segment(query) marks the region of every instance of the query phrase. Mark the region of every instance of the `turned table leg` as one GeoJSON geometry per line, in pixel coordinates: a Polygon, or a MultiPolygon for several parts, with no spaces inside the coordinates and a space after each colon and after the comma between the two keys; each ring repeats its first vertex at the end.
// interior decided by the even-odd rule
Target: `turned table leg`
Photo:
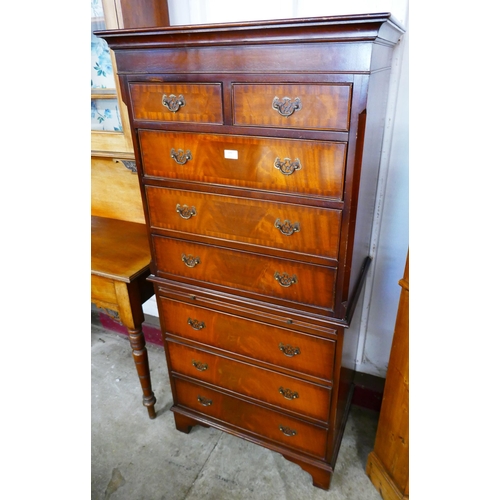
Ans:
{"type": "Polygon", "coordinates": [[[130,283],[121,283],[115,282],[115,290],[118,302],[120,318],[123,325],[127,328],[134,361],[143,393],[143,403],[146,407],[150,418],[154,419],[156,415],[154,406],[156,399],[152,390],[148,356],[143,332],[141,326],[144,321],[144,316],[142,308],[141,292],[139,281],[137,280],[130,283]]]}
{"type": "Polygon", "coordinates": [[[129,341],[132,349],[132,353],[136,368],[139,378],[143,393],[143,405],[146,406],[150,418],[154,419],[156,416],[154,405],[156,403],[156,399],[152,390],[148,357],[144,336],[142,329],[132,329],[128,328],[129,341]]]}

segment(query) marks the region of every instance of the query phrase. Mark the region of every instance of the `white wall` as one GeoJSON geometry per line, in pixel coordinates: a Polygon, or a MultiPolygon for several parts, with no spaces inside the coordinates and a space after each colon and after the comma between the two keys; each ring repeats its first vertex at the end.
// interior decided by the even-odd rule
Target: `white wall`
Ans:
{"type": "MultiPolygon", "coordinates": [[[[276,2],[265,0],[253,0],[249,2],[236,2],[232,0],[168,0],[171,25],[227,22],[381,12],[391,12],[394,17],[407,31],[395,49],[379,185],[378,203],[372,241],[373,262],[368,278],[364,296],[358,306],[362,308],[361,332],[357,356],[357,370],[369,374],[385,377],[391,346],[400,291],[398,282],[403,276],[409,239],[409,220],[408,99],[408,0],[353,0],[338,2],[330,0],[283,0],[276,2]]],[[[157,314],[154,302],[149,310],[146,306],[146,312],[157,314]]]]}
{"type": "Polygon", "coordinates": [[[401,23],[405,21],[408,9],[408,0],[345,0],[341,1],[329,0],[282,0],[278,1],[262,0],[253,0],[249,2],[239,2],[232,0],[168,0],[170,20],[172,25],[246,21],[290,18],[384,12],[391,12],[395,18],[401,23]]]}

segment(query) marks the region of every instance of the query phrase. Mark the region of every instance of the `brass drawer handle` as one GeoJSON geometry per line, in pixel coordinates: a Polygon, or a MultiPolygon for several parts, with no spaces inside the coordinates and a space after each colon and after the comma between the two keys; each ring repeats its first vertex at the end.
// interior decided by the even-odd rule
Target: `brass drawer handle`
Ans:
{"type": "Polygon", "coordinates": [[[182,254],[181,260],[182,260],[187,267],[193,268],[197,265],[201,263],[200,258],[189,255],[182,254]]]}
{"type": "Polygon", "coordinates": [[[185,106],[185,100],[183,95],[180,93],[178,97],[172,93],[168,97],[164,94],[162,97],[162,105],[166,107],[170,111],[174,113],[178,111],[181,107],[185,106]]]}
{"type": "Polygon", "coordinates": [[[279,343],[279,347],[280,351],[282,351],[285,356],[289,357],[293,357],[300,354],[301,352],[299,347],[293,347],[292,345],[288,344],[279,343]]]}
{"type": "Polygon", "coordinates": [[[299,396],[298,392],[295,392],[290,389],[285,389],[282,387],[279,388],[279,392],[285,399],[289,400],[293,400],[299,398],[299,396]]]}
{"type": "Polygon", "coordinates": [[[298,283],[298,279],[296,275],[291,276],[286,273],[280,274],[279,272],[275,272],[274,277],[277,282],[283,287],[289,287],[294,284],[298,283]]]}
{"type": "Polygon", "coordinates": [[[197,399],[200,404],[204,406],[211,406],[213,403],[213,401],[209,399],[202,396],[198,395],[197,399]]]}
{"type": "Polygon", "coordinates": [[[187,220],[196,215],[197,214],[196,209],[194,206],[190,207],[186,205],[180,206],[182,205],[178,204],[176,206],[176,212],[179,213],[180,217],[187,220]]]}
{"type": "Polygon", "coordinates": [[[293,161],[289,158],[284,158],[283,162],[278,156],[274,163],[274,167],[281,171],[282,174],[287,175],[291,175],[296,171],[301,170],[302,167],[299,159],[298,158],[293,161]]]}
{"type": "Polygon", "coordinates": [[[196,319],[194,319],[188,318],[187,323],[195,330],[199,330],[197,331],[204,329],[206,326],[204,322],[203,321],[199,321],[196,319]]]}
{"type": "Polygon", "coordinates": [[[288,220],[284,220],[283,224],[279,218],[275,222],[274,226],[283,234],[287,236],[290,236],[296,232],[300,231],[300,226],[299,222],[292,223],[288,220]]]}
{"type": "Polygon", "coordinates": [[[272,104],[272,108],[276,110],[279,114],[285,117],[289,117],[296,111],[302,110],[302,104],[300,98],[296,97],[292,102],[292,99],[288,97],[284,97],[282,101],[280,101],[279,97],[274,97],[272,104]]]}
{"type": "Polygon", "coordinates": [[[172,158],[176,163],[180,165],[184,165],[189,161],[193,159],[190,150],[185,151],[181,149],[177,150],[177,151],[173,148],[172,148],[170,153],[172,158]]]}
{"type": "Polygon", "coordinates": [[[297,435],[297,431],[285,426],[280,425],[279,428],[280,431],[284,434],[289,437],[293,437],[293,436],[297,435]]]}
{"type": "Polygon", "coordinates": [[[208,364],[204,363],[203,363],[200,361],[192,360],[192,364],[198,371],[202,372],[207,370],[208,368],[208,364]]]}

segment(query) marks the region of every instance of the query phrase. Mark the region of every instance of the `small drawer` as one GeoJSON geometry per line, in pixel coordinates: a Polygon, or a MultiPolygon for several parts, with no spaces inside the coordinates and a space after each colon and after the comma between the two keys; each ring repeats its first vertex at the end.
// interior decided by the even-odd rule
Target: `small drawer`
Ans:
{"type": "Polygon", "coordinates": [[[146,186],[146,195],[151,226],[155,228],[209,237],[293,252],[297,254],[294,258],[302,260],[307,259],[307,255],[323,257],[334,260],[338,255],[342,210],[310,207],[213,194],[146,186]]]}
{"type": "Polygon", "coordinates": [[[196,349],[174,342],[167,341],[166,345],[169,355],[171,371],[200,380],[272,405],[280,407],[295,413],[327,422],[329,412],[330,390],[324,387],[268,370],[196,349]]]}
{"type": "Polygon", "coordinates": [[[222,95],[221,84],[166,84],[132,83],[130,88],[133,116],[135,120],[150,121],[222,124],[222,95]]]}
{"type": "Polygon", "coordinates": [[[349,130],[351,98],[351,84],[233,84],[234,125],[272,127],[345,131],[349,130]]]}
{"type": "Polygon", "coordinates": [[[343,200],[344,174],[347,143],[337,142],[316,141],[205,134],[198,134],[149,130],[139,130],[139,138],[141,149],[143,171],[146,176],[220,184],[256,189],[329,197],[338,200],[343,200]]]}
{"type": "Polygon", "coordinates": [[[174,378],[174,412],[177,405],[208,416],[222,424],[226,423],[257,437],[261,436],[295,450],[299,450],[320,458],[324,457],[326,451],[327,429],[320,427],[260,406],[178,378],[174,378]]]}
{"type": "Polygon", "coordinates": [[[333,311],[334,289],[337,269],[308,264],[239,251],[157,236],[153,236],[153,244],[159,276],[169,278],[184,278],[201,286],[212,286],[230,288],[230,293],[248,292],[260,300],[280,299],[293,302],[296,308],[299,303],[333,311]]]}
{"type": "Polygon", "coordinates": [[[325,380],[332,380],[336,342],[273,326],[232,315],[168,299],[160,296],[158,302],[162,323],[166,333],[262,361],[281,367],[318,377],[325,380]]]}
{"type": "Polygon", "coordinates": [[[95,275],[91,275],[91,299],[111,304],[116,305],[118,302],[115,289],[114,281],[110,279],[95,275]]]}

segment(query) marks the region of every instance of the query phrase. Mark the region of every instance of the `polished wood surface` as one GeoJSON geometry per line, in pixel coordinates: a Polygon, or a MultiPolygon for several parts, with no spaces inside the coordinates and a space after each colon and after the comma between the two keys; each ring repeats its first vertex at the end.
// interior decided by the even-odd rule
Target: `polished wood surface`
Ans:
{"type": "Polygon", "coordinates": [[[150,254],[146,226],[142,224],[110,218],[91,216],[91,301],[99,308],[122,323],[127,329],[133,357],[143,393],[143,402],[151,419],[157,417],[154,405],[156,401],[151,384],[148,356],[143,332],[141,326],[144,321],[142,304],[154,294],[153,286],[147,279],[150,273],[150,254]]]}
{"type": "Polygon", "coordinates": [[[296,303],[295,307],[310,306],[325,314],[333,309],[334,295],[335,269],[276,258],[253,253],[243,252],[157,236],[153,236],[153,242],[158,276],[169,277],[187,282],[202,283],[206,286],[232,288],[232,293],[239,294],[246,292],[260,299],[275,301],[280,299],[296,303]],[[289,285],[287,278],[295,278],[293,283],[289,285]]]}
{"type": "Polygon", "coordinates": [[[270,364],[279,369],[284,369],[310,375],[318,378],[317,382],[329,381],[331,377],[336,343],[332,340],[320,339],[314,336],[246,319],[245,317],[220,312],[210,309],[169,299],[161,296],[158,305],[162,312],[163,326],[169,337],[176,336],[203,346],[207,346],[250,358],[255,362],[270,364]]]}
{"type": "Polygon", "coordinates": [[[214,244],[223,244],[227,240],[259,246],[259,251],[266,253],[265,248],[281,249],[285,253],[293,253],[294,258],[307,261],[312,256],[324,257],[334,261],[338,256],[340,228],[342,212],[338,210],[315,208],[292,204],[278,204],[268,201],[179,190],[148,186],[146,190],[147,201],[151,226],[157,229],[169,230],[163,234],[183,233],[182,238],[191,239],[193,234],[211,239],[214,244]]]}
{"type": "MultiPolygon", "coordinates": [[[[155,398],[151,386],[147,351],[141,325],[144,320],[142,304],[154,294],[153,287],[146,279],[149,274],[150,254],[139,183],[134,158],[130,124],[127,118],[127,109],[123,102],[121,88],[117,84],[117,94],[123,133],[92,131],[91,184],[91,301],[114,319],[119,319],[127,328],[134,361],[143,393],[143,402],[151,419],[155,417],[155,398]]],[[[106,26],[116,28],[132,28],[170,25],[168,3],[161,0],[104,0],[102,4],[106,26]]],[[[116,63],[114,54],[111,50],[113,72],[116,76],[116,63]]]]}
{"type": "Polygon", "coordinates": [[[195,382],[202,381],[216,386],[283,409],[300,416],[318,420],[326,423],[328,419],[328,409],[331,392],[329,386],[323,386],[304,381],[297,377],[282,374],[273,370],[265,369],[218,354],[214,354],[167,340],[171,364],[171,370],[175,373],[191,378],[195,382]]]}
{"type": "Polygon", "coordinates": [[[170,23],[168,2],[161,0],[117,0],[117,8],[121,17],[120,28],[138,28],[160,26],[168,26],[170,23]]]}
{"type": "Polygon", "coordinates": [[[221,84],[132,84],[130,90],[132,98],[132,112],[135,119],[149,121],[165,121],[201,123],[222,123],[222,93],[221,84]],[[163,104],[163,96],[169,97],[172,95],[179,99],[182,95],[184,104],[177,111],[172,111],[163,104]]]}
{"type": "Polygon", "coordinates": [[[346,143],[338,142],[273,139],[260,137],[181,133],[152,130],[139,130],[139,139],[141,147],[143,170],[145,176],[210,183],[269,191],[271,189],[281,192],[320,196],[342,201],[344,182],[344,173],[346,154],[346,143]],[[191,153],[191,159],[184,165],[179,165],[171,156],[172,149],[176,152],[180,150],[191,153]]]}
{"type": "Polygon", "coordinates": [[[409,257],[407,259],[404,276],[400,281],[401,291],[400,301],[397,315],[383,398],[374,449],[369,455],[366,469],[368,475],[384,500],[400,500],[409,498],[409,257]]]}
{"type": "Polygon", "coordinates": [[[145,225],[128,221],[92,216],[91,221],[91,262],[92,274],[130,283],[135,278],[149,269],[151,258],[148,241],[147,229],[145,225]]]}
{"type": "Polygon", "coordinates": [[[304,85],[236,84],[233,87],[234,113],[234,125],[310,129],[348,130],[349,126],[351,91],[351,85],[324,85],[314,84],[304,85]],[[273,102],[276,97],[278,103],[285,103],[285,97],[293,103],[297,98],[302,106],[289,115],[283,117],[277,109],[273,109],[273,102]]]}
{"type": "Polygon", "coordinates": [[[369,249],[392,51],[403,31],[386,14],[322,18],[100,32],[116,54],[121,89],[130,112],[141,188],[152,251],[151,278],[156,292],[173,395],[173,411],[177,430],[188,433],[193,425],[209,425],[277,451],[311,474],[314,485],[328,490],[352,396],[357,335],[348,331],[370,262],[369,249]]]}
{"type": "MultiPolygon", "coordinates": [[[[138,178],[137,174],[128,169],[121,159],[116,159],[112,157],[92,157],[91,162],[91,215],[145,224],[145,220],[138,178]]],[[[134,161],[127,158],[125,161],[134,161]]]]}
{"type": "Polygon", "coordinates": [[[180,406],[211,417],[216,421],[222,422],[243,430],[248,431],[254,435],[269,439],[279,444],[297,449],[318,457],[324,456],[325,450],[325,441],[326,431],[324,427],[307,423],[301,420],[247,401],[207,387],[174,377],[174,389],[180,406]]]}

